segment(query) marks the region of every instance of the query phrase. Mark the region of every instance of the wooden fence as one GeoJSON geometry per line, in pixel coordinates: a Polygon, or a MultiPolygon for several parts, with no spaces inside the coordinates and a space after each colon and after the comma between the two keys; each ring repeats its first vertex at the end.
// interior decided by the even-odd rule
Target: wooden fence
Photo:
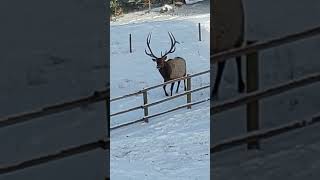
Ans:
{"type": "Polygon", "coordinates": [[[246,54],[247,56],[247,84],[248,82],[247,94],[231,99],[219,103],[213,104],[210,110],[211,115],[213,115],[238,107],[242,105],[246,105],[247,119],[247,134],[242,136],[235,137],[210,145],[210,152],[213,153],[219,152],[240,145],[247,144],[247,149],[259,149],[260,147],[259,140],[272,137],[278,135],[297,129],[316,124],[320,121],[320,114],[317,114],[311,117],[269,129],[259,130],[259,100],[286,92],[290,90],[307,86],[314,83],[320,82],[320,73],[311,74],[298,79],[293,80],[262,90],[258,90],[258,79],[259,75],[258,68],[258,52],[264,50],[276,47],[308,38],[320,35],[320,26],[318,27],[301,32],[278,38],[261,42],[250,43],[244,47],[231,49],[220,53],[213,54],[210,59],[211,63],[215,63],[228,60],[228,59],[246,54]]]}
{"type": "Polygon", "coordinates": [[[110,113],[110,117],[126,113],[137,110],[142,109],[144,110],[144,116],[140,119],[125,123],[112,127],[109,129],[112,130],[140,122],[145,121],[143,122],[148,122],[149,119],[155,117],[171,112],[184,108],[186,108],[190,109],[192,105],[203,103],[210,100],[210,98],[194,102],[192,102],[192,93],[208,88],[210,88],[210,85],[205,86],[197,88],[192,90],[191,87],[191,78],[199,76],[205,74],[210,73],[210,70],[209,70],[190,75],[188,74],[187,76],[179,78],[160,84],[146,88],[137,92],[118,97],[109,100],[112,102],[130,97],[140,95],[142,94],[142,96],[144,104],[139,106],[138,106],[128,109],[111,114],[110,113]],[[187,81],[186,85],[187,87],[185,92],[175,95],[153,102],[149,103],[148,100],[148,91],[149,91],[156,88],[162,87],[163,85],[170,84],[173,82],[179,81],[181,80],[185,80],[187,81]],[[157,113],[152,115],[149,115],[149,107],[157,105],[177,98],[182,96],[186,96],[187,102],[186,104],[182,105],[166,111],[157,113]]]}

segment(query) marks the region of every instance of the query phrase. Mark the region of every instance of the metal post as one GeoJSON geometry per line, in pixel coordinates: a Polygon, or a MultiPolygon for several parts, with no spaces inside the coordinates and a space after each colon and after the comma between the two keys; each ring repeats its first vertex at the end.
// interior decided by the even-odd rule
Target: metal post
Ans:
{"type": "Polygon", "coordinates": [[[201,41],[201,25],[202,24],[198,23],[199,37],[199,41],[201,41]]]}
{"type": "MultiPolygon", "coordinates": [[[[147,91],[143,91],[143,101],[144,105],[148,104],[147,93],[147,91]]],[[[144,107],[144,117],[147,117],[148,115],[148,107],[144,107]]],[[[148,118],[144,118],[146,119],[143,121],[148,122],[148,118]]]]}
{"type": "MultiPolygon", "coordinates": [[[[259,86],[259,65],[258,52],[252,52],[254,53],[247,54],[246,57],[246,75],[247,89],[247,93],[249,93],[258,90],[259,86]]],[[[259,129],[259,101],[257,100],[247,104],[246,108],[247,120],[247,132],[254,131],[259,129]]],[[[252,140],[254,141],[248,143],[247,146],[248,149],[259,149],[260,145],[259,140],[252,140]]],[[[253,43],[257,41],[248,41],[247,43],[248,45],[253,43]]]]}
{"type": "Polygon", "coordinates": [[[132,43],[131,38],[132,40],[131,35],[130,33],[129,35],[129,41],[130,49],[130,53],[132,53],[132,43]]]}
{"type": "MultiPolygon", "coordinates": [[[[191,78],[189,76],[191,75],[187,74],[187,86],[186,90],[189,91],[191,90],[191,78]]],[[[190,92],[188,93],[187,94],[187,103],[191,103],[192,96],[191,98],[191,92],[190,92]]],[[[190,104],[187,108],[187,109],[191,109],[191,105],[190,104]]]]}

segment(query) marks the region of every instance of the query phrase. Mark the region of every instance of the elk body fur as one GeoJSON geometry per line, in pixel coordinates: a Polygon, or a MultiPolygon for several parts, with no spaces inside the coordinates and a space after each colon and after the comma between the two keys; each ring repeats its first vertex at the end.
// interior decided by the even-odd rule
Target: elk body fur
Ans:
{"type": "MultiPolygon", "coordinates": [[[[169,80],[171,80],[182,77],[186,75],[186,63],[184,59],[180,57],[176,57],[173,59],[169,59],[164,63],[166,64],[165,67],[167,68],[163,68],[166,72],[166,76],[162,75],[164,79],[169,80]]],[[[161,71],[160,73],[162,74],[161,71]]],[[[160,69],[159,70],[160,72],[160,69]]]]}
{"type": "MultiPolygon", "coordinates": [[[[151,57],[153,58],[151,59],[157,63],[157,68],[162,76],[165,82],[186,76],[186,63],[184,59],[180,57],[176,57],[172,59],[167,59],[167,55],[174,52],[175,50],[175,44],[178,43],[175,39],[172,33],[168,33],[171,41],[171,46],[170,50],[163,55],[161,52],[161,57],[156,57],[153,53],[150,46],[151,36],[151,34],[148,35],[147,40],[147,45],[149,49],[150,53],[149,54],[146,50],[145,53],[151,57]]],[[[174,86],[175,82],[174,82],[172,83],[171,84],[171,97],[174,86]]],[[[177,94],[180,85],[180,81],[178,81],[176,92],[177,94]]],[[[166,96],[168,96],[168,94],[166,91],[166,85],[164,85],[163,88],[166,96]]],[[[184,79],[184,90],[186,90],[186,82],[184,79]]]]}
{"type": "MultiPolygon", "coordinates": [[[[242,0],[214,0],[213,3],[213,49],[214,53],[218,53],[229,49],[242,46],[244,41],[244,10],[242,0]]],[[[223,71],[225,66],[225,61],[218,63],[216,80],[212,92],[211,97],[217,97],[223,71]]],[[[243,92],[245,88],[245,85],[243,81],[241,67],[241,56],[236,57],[236,61],[238,73],[238,92],[243,92]]]]}

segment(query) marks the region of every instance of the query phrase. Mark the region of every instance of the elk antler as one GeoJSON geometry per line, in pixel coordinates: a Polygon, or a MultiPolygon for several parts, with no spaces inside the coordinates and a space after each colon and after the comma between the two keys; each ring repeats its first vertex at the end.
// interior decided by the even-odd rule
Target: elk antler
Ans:
{"type": "MultiPolygon", "coordinates": [[[[166,51],[164,55],[161,57],[163,57],[171,53],[175,52],[176,48],[175,47],[176,43],[181,44],[177,41],[176,40],[174,36],[171,32],[168,32],[170,39],[171,43],[171,47],[169,51],[166,51]]],[[[162,55],[162,52],[161,53],[162,55]]]]}
{"type": "Polygon", "coordinates": [[[149,54],[145,48],[145,53],[149,56],[153,58],[157,59],[157,58],[152,51],[150,47],[151,35],[151,33],[149,33],[147,37],[147,46],[150,52],[149,54]]]}

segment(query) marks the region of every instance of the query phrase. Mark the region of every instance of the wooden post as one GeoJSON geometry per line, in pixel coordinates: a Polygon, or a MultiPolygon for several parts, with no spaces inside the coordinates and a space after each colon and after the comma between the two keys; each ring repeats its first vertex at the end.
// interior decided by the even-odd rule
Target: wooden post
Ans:
{"type": "MultiPolygon", "coordinates": [[[[191,75],[187,74],[187,86],[186,90],[189,91],[191,90],[191,78],[189,76],[191,75]]],[[[192,96],[191,98],[191,92],[189,93],[187,93],[187,103],[191,103],[192,96]]],[[[187,109],[191,109],[191,105],[190,104],[187,108],[187,109]]]]}
{"type": "Polygon", "coordinates": [[[132,37],[131,39],[131,34],[129,34],[129,43],[130,49],[130,53],[132,53],[132,39],[131,41],[132,37]]]}
{"type": "MultiPolygon", "coordinates": [[[[143,101],[144,105],[148,104],[147,93],[147,91],[143,91],[143,101]]],[[[144,117],[147,117],[148,115],[148,107],[144,107],[144,117]]],[[[148,122],[148,118],[144,118],[146,119],[143,121],[148,122]]]]}
{"type": "MultiPolygon", "coordinates": [[[[259,86],[259,63],[258,52],[254,52],[246,55],[246,75],[247,89],[247,93],[249,93],[258,90],[259,86]]],[[[260,129],[259,128],[259,104],[258,100],[247,104],[246,108],[247,122],[247,132],[249,132],[260,129]]],[[[255,140],[253,141],[248,143],[247,146],[248,149],[259,149],[260,145],[259,140],[255,140]]],[[[248,41],[247,43],[248,45],[253,43],[257,41],[248,41]]]]}
{"type": "Polygon", "coordinates": [[[199,41],[201,41],[201,25],[202,24],[198,23],[199,37],[199,41]]]}

